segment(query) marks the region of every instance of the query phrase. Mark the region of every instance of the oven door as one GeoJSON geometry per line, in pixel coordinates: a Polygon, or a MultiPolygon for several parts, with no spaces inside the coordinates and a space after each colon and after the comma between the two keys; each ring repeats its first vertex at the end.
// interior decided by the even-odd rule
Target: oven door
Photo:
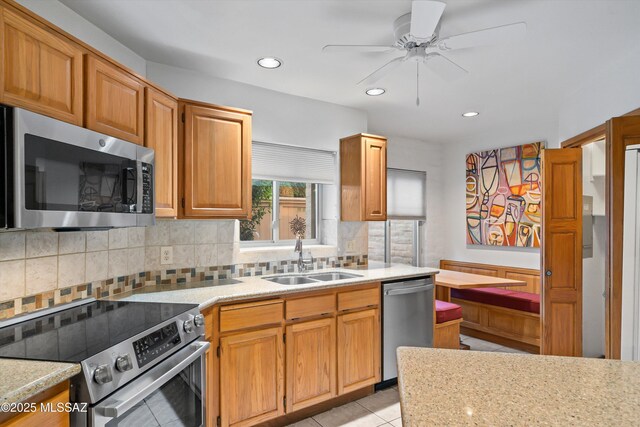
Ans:
{"type": "Polygon", "coordinates": [[[170,426],[199,427],[205,426],[206,378],[205,351],[211,346],[205,341],[197,341],[184,348],[89,409],[89,426],[94,427],[117,427],[170,426]]]}
{"type": "MultiPolygon", "coordinates": [[[[153,167],[153,150],[31,112],[16,108],[14,112],[14,183],[15,228],[75,228],[136,226],[138,222],[136,214],[142,213],[143,201],[141,195],[143,188],[140,156],[153,167]]],[[[148,191],[152,196],[153,180],[148,191]]]]}

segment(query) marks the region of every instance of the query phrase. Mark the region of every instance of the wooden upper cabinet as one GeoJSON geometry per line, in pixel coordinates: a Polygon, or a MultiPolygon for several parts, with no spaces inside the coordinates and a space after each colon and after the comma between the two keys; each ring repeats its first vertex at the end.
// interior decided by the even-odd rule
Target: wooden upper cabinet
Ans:
{"type": "Polygon", "coordinates": [[[284,414],[284,356],[283,331],[281,326],[272,328],[226,336],[220,339],[220,414],[222,426],[247,426],[256,424],[284,414]]]}
{"type": "Polygon", "coordinates": [[[227,218],[248,219],[251,213],[251,112],[192,102],[181,103],[181,110],[184,114],[184,126],[181,164],[183,172],[181,176],[183,180],[183,203],[184,207],[182,217],[205,218],[227,218]]]}
{"type": "Polygon", "coordinates": [[[178,104],[177,100],[151,87],[147,87],[145,91],[145,146],[155,150],[155,211],[157,217],[176,217],[178,213],[178,116],[178,104]]]}
{"type": "Polygon", "coordinates": [[[83,117],[82,104],[82,91],[83,51],[78,45],[34,22],[6,8],[0,8],[1,16],[0,24],[2,37],[1,47],[0,102],[6,104],[20,107],[81,126],[83,117]]]}
{"type": "Polygon", "coordinates": [[[360,134],[341,139],[340,149],[341,177],[341,220],[346,221],[383,221],[387,219],[387,211],[386,207],[387,201],[387,143],[386,138],[367,134],[360,134]]]}
{"type": "Polygon", "coordinates": [[[86,55],[85,80],[86,85],[85,94],[85,127],[121,139],[138,144],[144,144],[144,84],[134,76],[110,63],[101,60],[92,55],[86,55]]]}

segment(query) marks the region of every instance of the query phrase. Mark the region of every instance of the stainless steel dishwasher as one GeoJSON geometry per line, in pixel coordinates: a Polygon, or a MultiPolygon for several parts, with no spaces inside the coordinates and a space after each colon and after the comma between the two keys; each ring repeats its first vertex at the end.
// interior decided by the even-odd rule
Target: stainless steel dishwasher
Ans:
{"type": "Polygon", "coordinates": [[[383,283],[382,289],[383,305],[383,324],[382,347],[383,369],[382,376],[383,382],[397,378],[396,349],[401,346],[432,347],[433,343],[434,291],[433,276],[383,283]]]}

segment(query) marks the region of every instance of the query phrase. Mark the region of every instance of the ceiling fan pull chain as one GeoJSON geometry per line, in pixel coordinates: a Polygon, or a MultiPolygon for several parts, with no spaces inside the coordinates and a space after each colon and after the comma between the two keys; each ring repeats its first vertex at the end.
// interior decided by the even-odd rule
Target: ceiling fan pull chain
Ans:
{"type": "Polygon", "coordinates": [[[418,62],[416,62],[416,77],[417,75],[416,82],[416,104],[417,108],[420,104],[419,91],[419,67],[420,63],[418,62]]]}

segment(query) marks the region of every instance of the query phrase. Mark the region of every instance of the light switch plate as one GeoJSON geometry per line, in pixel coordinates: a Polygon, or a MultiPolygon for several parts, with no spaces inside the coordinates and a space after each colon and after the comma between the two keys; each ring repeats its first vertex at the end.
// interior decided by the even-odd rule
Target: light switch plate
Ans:
{"type": "Polygon", "coordinates": [[[173,264],[173,247],[169,246],[164,246],[166,247],[161,247],[160,262],[161,265],[173,264]]]}

